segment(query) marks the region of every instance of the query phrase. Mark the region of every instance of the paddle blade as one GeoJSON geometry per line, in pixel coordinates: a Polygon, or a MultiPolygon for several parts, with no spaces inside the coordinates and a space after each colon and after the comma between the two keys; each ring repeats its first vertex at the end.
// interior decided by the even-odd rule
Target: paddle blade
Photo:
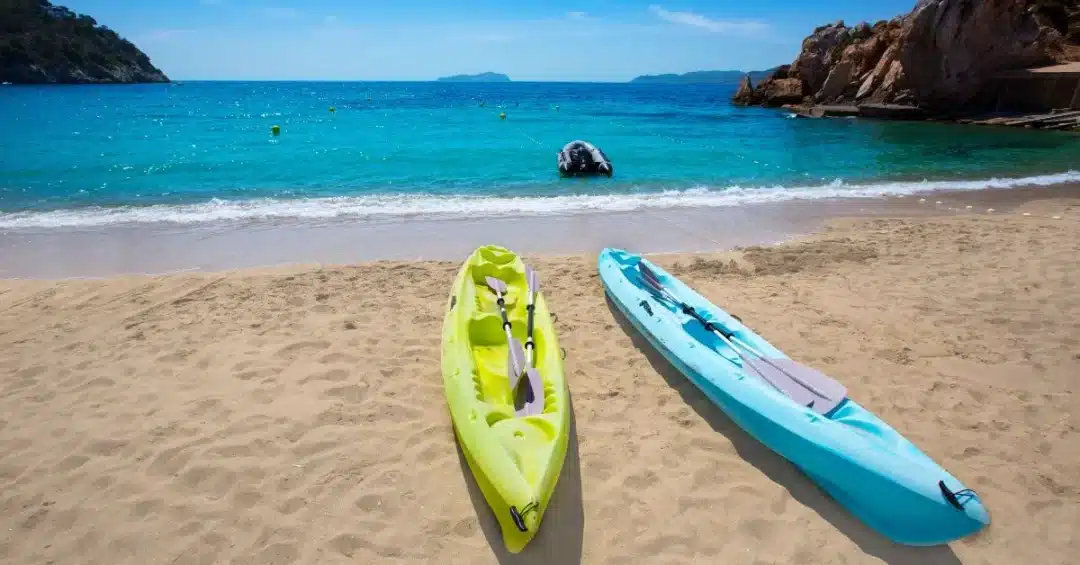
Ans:
{"type": "Polygon", "coordinates": [[[525,383],[516,394],[515,405],[516,407],[515,414],[520,417],[543,414],[544,408],[544,400],[543,383],[539,371],[535,368],[527,368],[525,376],[525,383]]]}
{"type": "Polygon", "coordinates": [[[798,404],[809,408],[815,412],[824,415],[832,411],[846,396],[846,389],[839,383],[821,373],[787,359],[755,359],[747,355],[743,355],[744,366],[798,404]]]}
{"type": "Polygon", "coordinates": [[[507,292],[507,284],[503,281],[495,277],[487,276],[485,280],[488,286],[499,295],[505,295],[507,292]]]}
{"type": "Polygon", "coordinates": [[[540,280],[536,271],[527,265],[525,269],[529,292],[533,295],[539,293],[540,287],[540,280]]]}
{"type": "Polygon", "coordinates": [[[514,338],[509,338],[507,375],[510,383],[511,390],[515,390],[521,377],[524,374],[527,367],[524,349],[520,341],[514,338]]]}
{"type": "Polygon", "coordinates": [[[643,262],[639,262],[638,266],[642,281],[652,290],[657,293],[663,293],[664,288],[657,274],[643,262]]]}
{"type": "Polygon", "coordinates": [[[838,381],[813,368],[785,358],[771,358],[767,361],[777,367],[805,387],[811,389],[814,394],[821,397],[838,403],[847,397],[848,392],[845,386],[838,381]]]}

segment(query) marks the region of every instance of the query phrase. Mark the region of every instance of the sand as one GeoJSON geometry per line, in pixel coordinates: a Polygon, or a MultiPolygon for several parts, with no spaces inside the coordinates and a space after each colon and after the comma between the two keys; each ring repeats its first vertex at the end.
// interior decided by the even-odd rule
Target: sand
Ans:
{"type": "Polygon", "coordinates": [[[843,380],[851,394],[981,494],[994,519],[988,531],[947,547],[909,548],[892,544],[854,519],[786,462],[747,436],[650,350],[606,303],[591,256],[528,258],[541,271],[565,349],[574,414],[574,438],[555,498],[536,539],[521,555],[510,556],[456,448],[442,392],[438,351],[442,314],[456,262],[386,262],[334,268],[304,268],[61,281],[5,280],[0,288],[0,564],[153,564],[424,563],[457,564],[777,563],[1066,564],[1080,556],[1080,407],[1074,392],[1080,370],[1080,199],[1029,202],[1001,215],[840,220],[806,240],[724,254],[655,256],[655,260],[740,317],[788,353],[843,380]]]}

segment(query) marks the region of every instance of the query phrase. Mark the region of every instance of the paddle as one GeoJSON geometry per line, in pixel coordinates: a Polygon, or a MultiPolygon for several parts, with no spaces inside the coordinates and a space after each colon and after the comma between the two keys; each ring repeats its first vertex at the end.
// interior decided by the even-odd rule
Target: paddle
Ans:
{"type": "Polygon", "coordinates": [[[489,276],[485,278],[487,284],[496,294],[502,321],[502,325],[508,339],[508,353],[507,370],[511,391],[515,390],[521,376],[525,373],[526,365],[526,357],[521,343],[513,337],[511,331],[512,325],[508,318],[505,306],[505,296],[507,292],[507,286],[505,282],[497,278],[489,276]]]}
{"type": "Polygon", "coordinates": [[[842,384],[816,370],[785,358],[770,358],[740,340],[731,332],[725,332],[722,328],[704,318],[692,307],[678,299],[671,291],[664,287],[658,275],[643,262],[638,265],[642,280],[649,290],[677,305],[684,313],[689,315],[699,322],[709,331],[715,334],[737,354],[743,362],[744,366],[782,393],[801,405],[810,408],[820,414],[827,414],[846,398],[847,390],[842,384]]]}
{"type": "Polygon", "coordinates": [[[512,337],[510,322],[505,307],[505,296],[507,292],[506,282],[494,277],[486,277],[487,284],[496,293],[504,330],[508,340],[508,375],[511,393],[514,399],[515,413],[519,417],[542,414],[544,409],[543,382],[538,369],[531,367],[535,345],[532,341],[533,311],[535,292],[539,287],[539,277],[530,269],[526,269],[530,287],[528,329],[529,356],[528,362],[520,341],[512,337]],[[524,374],[529,386],[521,390],[519,395],[518,385],[524,374]]]}

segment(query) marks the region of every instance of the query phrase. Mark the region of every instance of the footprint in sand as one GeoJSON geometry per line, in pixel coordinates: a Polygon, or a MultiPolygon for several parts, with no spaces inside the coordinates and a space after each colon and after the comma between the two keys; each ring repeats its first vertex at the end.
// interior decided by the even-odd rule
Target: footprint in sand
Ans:
{"type": "Polygon", "coordinates": [[[54,472],[61,473],[70,471],[79,468],[90,460],[90,458],[82,455],[72,455],[61,461],[53,470],[54,472]]]}
{"type": "Polygon", "coordinates": [[[256,402],[260,404],[271,404],[280,397],[282,392],[285,389],[284,385],[278,385],[274,386],[276,379],[269,379],[263,383],[269,385],[251,393],[251,398],[256,402]]]}
{"type": "Polygon", "coordinates": [[[277,508],[279,512],[284,515],[289,515],[294,513],[307,506],[307,502],[304,498],[294,497],[287,500],[277,508]]]}
{"type": "Polygon", "coordinates": [[[194,353],[192,350],[179,350],[174,352],[157,358],[157,362],[164,363],[179,363],[185,361],[190,355],[194,353]]]}
{"type": "Polygon", "coordinates": [[[307,459],[311,457],[336,448],[341,446],[341,443],[337,441],[321,441],[323,442],[306,443],[298,446],[292,449],[293,454],[300,459],[307,459]]]}
{"type": "Polygon", "coordinates": [[[177,447],[164,450],[154,458],[149,467],[149,472],[152,474],[173,475],[180,471],[186,465],[193,455],[190,451],[185,451],[184,447],[177,447]]]}
{"type": "Polygon", "coordinates": [[[347,354],[341,353],[331,353],[324,356],[319,359],[319,364],[333,364],[337,363],[348,364],[357,362],[357,358],[347,354]]]}
{"type": "Polygon", "coordinates": [[[47,367],[43,365],[36,365],[17,371],[14,376],[18,379],[27,380],[31,380],[44,373],[47,371],[47,367]]]}
{"type": "Polygon", "coordinates": [[[262,565],[287,565],[293,563],[299,559],[299,551],[295,543],[279,542],[266,547],[259,552],[256,562],[262,565]]]}
{"type": "Polygon", "coordinates": [[[347,403],[357,404],[365,401],[368,385],[352,385],[348,386],[338,387],[327,390],[323,396],[340,399],[347,403]]]}
{"type": "Polygon", "coordinates": [[[263,495],[257,491],[251,490],[243,490],[233,495],[232,500],[234,505],[240,508],[247,509],[255,506],[262,500],[263,495]]]}
{"type": "Polygon", "coordinates": [[[106,440],[98,440],[91,443],[88,448],[88,452],[94,455],[103,456],[111,456],[116,454],[129,444],[124,440],[106,440]]]}
{"type": "Polygon", "coordinates": [[[97,377],[74,388],[75,391],[80,391],[98,387],[110,387],[115,385],[115,381],[106,377],[97,377]]]}
{"type": "Polygon", "coordinates": [[[0,468],[0,481],[8,482],[12,482],[23,473],[26,469],[23,467],[12,465],[2,465],[0,468]]]}
{"type": "Polygon", "coordinates": [[[300,381],[300,384],[306,384],[310,382],[319,380],[333,382],[341,382],[349,379],[350,373],[347,369],[333,369],[328,371],[312,375],[305,378],[300,381]]]}
{"type": "Polygon", "coordinates": [[[277,351],[276,355],[280,357],[292,357],[306,354],[309,355],[319,351],[327,349],[331,346],[330,342],[323,340],[312,340],[310,341],[302,341],[291,344],[282,348],[277,351]]]}
{"type": "Polygon", "coordinates": [[[200,418],[219,410],[223,407],[223,403],[221,399],[215,398],[205,398],[194,402],[192,407],[188,410],[187,415],[191,418],[200,418]]]}
{"type": "Polygon", "coordinates": [[[624,479],[623,484],[633,490],[642,490],[652,486],[659,482],[658,476],[652,470],[647,470],[642,472],[633,474],[624,479]]]}
{"type": "Polygon", "coordinates": [[[233,487],[236,482],[236,473],[219,466],[200,466],[189,470],[181,476],[181,483],[193,490],[210,494],[218,498],[224,497],[233,487]]]}

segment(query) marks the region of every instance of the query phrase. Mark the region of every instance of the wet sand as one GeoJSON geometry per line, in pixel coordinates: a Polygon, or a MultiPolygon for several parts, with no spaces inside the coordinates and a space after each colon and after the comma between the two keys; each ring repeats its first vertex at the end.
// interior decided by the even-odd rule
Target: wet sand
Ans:
{"type": "Polygon", "coordinates": [[[88,277],[234,269],[294,264],[335,265],[378,260],[461,260],[477,246],[496,241],[521,253],[559,254],[596,253],[608,245],[652,253],[716,251],[745,245],[778,243],[817,230],[831,217],[923,216],[945,214],[985,214],[988,208],[1003,213],[1033,198],[1047,198],[1080,194],[1080,186],[1065,186],[923,194],[904,197],[788,201],[747,206],[517,217],[437,219],[427,218],[305,220],[266,220],[196,224],[134,224],[87,228],[16,229],[0,230],[0,278],[45,278],[88,277]]]}

